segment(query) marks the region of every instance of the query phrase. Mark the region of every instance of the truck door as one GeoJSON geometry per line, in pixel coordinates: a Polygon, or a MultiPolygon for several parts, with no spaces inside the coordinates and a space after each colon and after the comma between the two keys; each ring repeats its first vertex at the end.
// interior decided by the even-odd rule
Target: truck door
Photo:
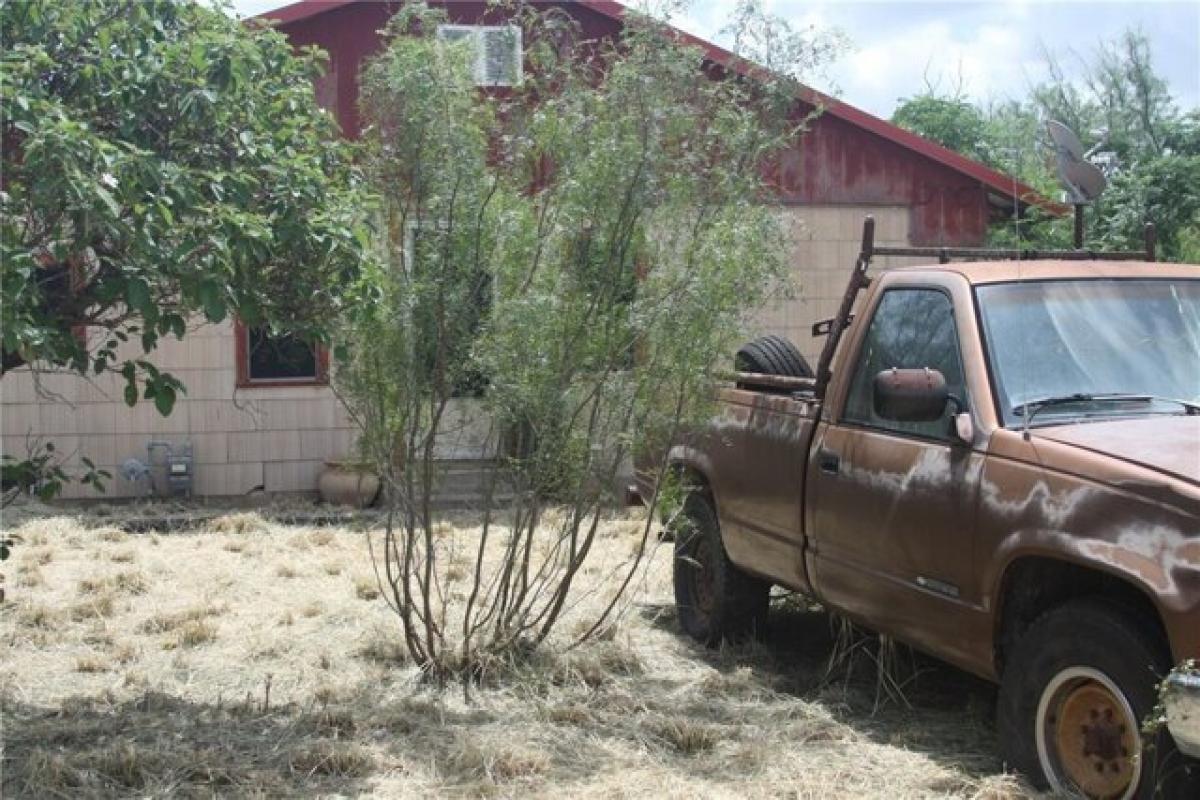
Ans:
{"type": "Polygon", "coordinates": [[[836,388],[844,397],[830,408],[829,423],[821,426],[811,451],[806,499],[814,582],[821,597],[878,630],[933,649],[950,659],[971,609],[960,587],[969,587],[978,489],[983,456],[954,436],[954,403],[949,404],[941,419],[931,423],[898,422],[876,416],[873,404],[873,379],[882,369],[931,367],[944,373],[951,394],[969,404],[953,303],[948,292],[935,286],[885,289],[878,301],[852,364],[853,373],[836,388]]]}

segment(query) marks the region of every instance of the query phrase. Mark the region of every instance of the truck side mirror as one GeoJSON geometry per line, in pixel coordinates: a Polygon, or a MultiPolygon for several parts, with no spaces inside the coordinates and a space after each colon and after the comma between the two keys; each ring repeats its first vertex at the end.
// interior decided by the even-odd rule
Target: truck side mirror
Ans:
{"type": "Polygon", "coordinates": [[[950,397],[945,379],[940,371],[928,368],[912,369],[900,369],[894,368],[879,372],[873,382],[873,405],[875,414],[884,419],[905,422],[929,422],[938,420],[942,417],[950,397]]]}

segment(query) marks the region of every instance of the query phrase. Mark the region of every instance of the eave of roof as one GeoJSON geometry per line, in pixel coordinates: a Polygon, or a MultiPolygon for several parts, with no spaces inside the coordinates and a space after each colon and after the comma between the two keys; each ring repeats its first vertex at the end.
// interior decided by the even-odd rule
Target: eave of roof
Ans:
{"type": "MultiPolygon", "coordinates": [[[[831,115],[897,144],[922,156],[976,180],[1004,199],[1016,197],[1020,203],[1037,206],[1053,214],[1066,214],[1069,208],[1044,197],[1033,188],[1013,178],[914,133],[807,86],[801,86],[798,99],[831,115]]],[[[300,0],[283,7],[260,14],[257,18],[274,21],[278,25],[286,25],[365,0],[300,0]]],[[[676,28],[671,30],[683,43],[700,48],[711,62],[745,76],[753,77],[758,68],[724,48],[676,28]]],[[[621,20],[631,10],[616,0],[575,0],[578,5],[615,20],[621,20]]]]}

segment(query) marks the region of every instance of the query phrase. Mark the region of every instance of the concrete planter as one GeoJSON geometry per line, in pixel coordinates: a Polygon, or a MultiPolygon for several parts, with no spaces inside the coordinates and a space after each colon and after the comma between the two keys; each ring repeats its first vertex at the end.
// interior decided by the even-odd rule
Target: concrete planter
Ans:
{"type": "Polygon", "coordinates": [[[363,508],[372,505],[379,493],[381,482],[371,466],[360,462],[340,461],[328,461],[318,480],[318,492],[323,501],[330,504],[363,508]]]}

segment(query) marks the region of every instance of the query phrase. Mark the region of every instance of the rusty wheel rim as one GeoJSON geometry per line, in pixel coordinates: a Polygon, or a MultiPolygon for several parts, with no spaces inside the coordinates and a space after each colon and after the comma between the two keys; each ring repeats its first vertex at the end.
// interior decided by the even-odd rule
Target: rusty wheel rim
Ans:
{"type": "Polygon", "coordinates": [[[1125,696],[1107,676],[1097,670],[1083,667],[1072,667],[1061,672],[1046,685],[1037,710],[1037,749],[1042,768],[1052,788],[1057,792],[1082,795],[1099,800],[1117,800],[1132,797],[1137,787],[1141,772],[1141,743],[1137,718],[1125,696]]]}

